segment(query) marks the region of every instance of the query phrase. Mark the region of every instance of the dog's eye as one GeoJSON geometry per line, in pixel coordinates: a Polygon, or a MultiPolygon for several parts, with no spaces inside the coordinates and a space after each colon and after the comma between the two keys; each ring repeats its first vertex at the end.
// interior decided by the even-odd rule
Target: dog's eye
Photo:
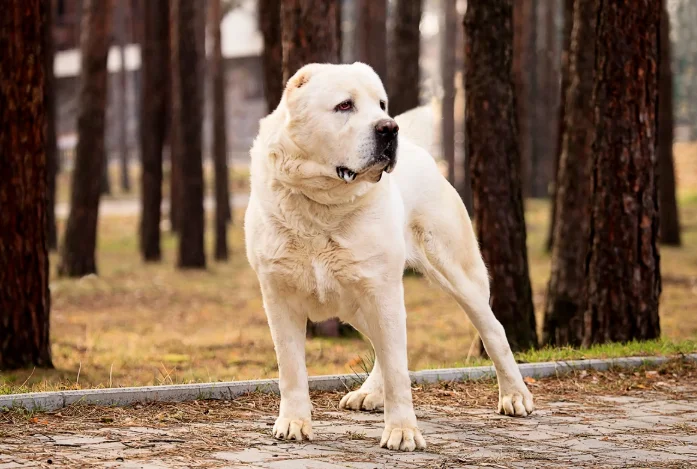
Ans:
{"type": "Polygon", "coordinates": [[[352,100],[347,100],[342,102],[335,107],[335,111],[343,111],[343,112],[352,110],[354,106],[352,100]]]}
{"type": "Polygon", "coordinates": [[[381,100],[380,101],[380,106],[381,110],[385,111],[384,110],[386,109],[386,105],[385,101],[381,100]]]}

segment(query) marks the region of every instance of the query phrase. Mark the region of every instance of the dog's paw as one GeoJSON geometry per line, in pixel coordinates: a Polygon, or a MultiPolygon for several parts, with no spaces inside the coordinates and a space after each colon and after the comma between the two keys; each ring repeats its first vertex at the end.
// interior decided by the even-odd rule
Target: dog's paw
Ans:
{"type": "Polygon", "coordinates": [[[531,414],[534,410],[533,395],[524,386],[521,390],[503,391],[500,394],[498,408],[498,412],[505,415],[519,417],[525,417],[531,414]]]}
{"type": "Polygon", "coordinates": [[[380,412],[384,410],[384,396],[382,391],[365,392],[367,391],[358,390],[347,393],[341,400],[339,405],[341,409],[344,409],[360,411],[360,410],[380,412]]]}
{"type": "Polygon", "coordinates": [[[426,448],[426,443],[418,427],[396,426],[387,425],[384,429],[380,443],[380,447],[389,449],[410,452],[416,449],[421,450],[426,448]]]}
{"type": "Polygon", "coordinates": [[[312,424],[310,419],[298,418],[292,418],[278,417],[273,428],[273,436],[278,439],[285,440],[290,440],[301,441],[305,440],[312,441],[314,437],[313,438],[312,424]]]}

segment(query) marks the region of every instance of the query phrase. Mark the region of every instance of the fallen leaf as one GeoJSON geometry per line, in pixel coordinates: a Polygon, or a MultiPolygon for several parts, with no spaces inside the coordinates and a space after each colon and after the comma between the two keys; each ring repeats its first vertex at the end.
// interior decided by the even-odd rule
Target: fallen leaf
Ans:
{"type": "Polygon", "coordinates": [[[536,383],[536,379],[535,379],[531,377],[524,377],[524,382],[528,384],[531,384],[536,383]]]}

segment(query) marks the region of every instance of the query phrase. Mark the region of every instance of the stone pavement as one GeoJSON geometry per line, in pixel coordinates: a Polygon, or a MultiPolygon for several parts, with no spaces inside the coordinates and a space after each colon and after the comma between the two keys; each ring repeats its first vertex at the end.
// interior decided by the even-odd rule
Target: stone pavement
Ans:
{"type": "Polygon", "coordinates": [[[390,452],[377,446],[382,429],[382,414],[354,413],[335,410],[339,393],[313,393],[315,441],[311,443],[279,442],[270,437],[277,404],[277,396],[256,397],[239,401],[198,401],[194,403],[140,406],[131,409],[78,406],[55,413],[17,416],[10,422],[3,422],[0,412],[0,469],[28,467],[95,467],[138,468],[201,467],[259,468],[454,468],[485,467],[505,468],[618,467],[697,467],[697,382],[693,371],[689,380],[669,380],[653,377],[654,384],[633,384],[628,392],[597,392],[590,388],[574,393],[579,384],[567,381],[561,389],[550,383],[536,389],[538,410],[528,419],[516,419],[497,415],[492,408],[495,397],[495,385],[454,384],[434,390],[414,390],[420,426],[429,445],[426,451],[411,453],[390,452]]]}

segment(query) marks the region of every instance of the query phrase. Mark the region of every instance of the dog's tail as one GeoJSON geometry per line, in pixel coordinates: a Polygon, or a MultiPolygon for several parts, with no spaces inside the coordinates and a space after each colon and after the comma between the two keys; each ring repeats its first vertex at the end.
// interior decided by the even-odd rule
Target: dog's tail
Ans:
{"type": "Polygon", "coordinates": [[[405,137],[410,141],[428,151],[432,155],[436,154],[434,146],[434,113],[432,104],[427,104],[419,107],[414,108],[399,115],[394,118],[398,124],[400,136],[405,137]]]}

